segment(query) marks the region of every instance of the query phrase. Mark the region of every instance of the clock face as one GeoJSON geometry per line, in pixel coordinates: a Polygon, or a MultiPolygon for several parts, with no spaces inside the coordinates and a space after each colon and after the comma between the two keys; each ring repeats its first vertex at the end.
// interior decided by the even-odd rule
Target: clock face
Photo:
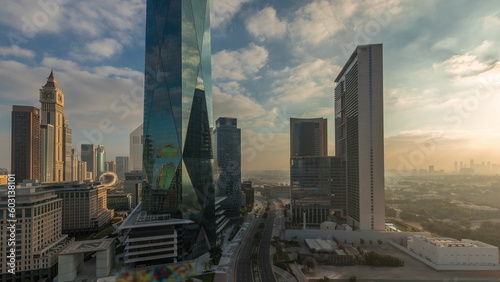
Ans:
{"type": "Polygon", "coordinates": [[[59,102],[62,102],[63,98],[62,95],[59,95],[58,98],[59,102]]]}
{"type": "Polygon", "coordinates": [[[50,93],[46,93],[44,96],[44,98],[48,99],[52,99],[52,94],[50,93]]]}

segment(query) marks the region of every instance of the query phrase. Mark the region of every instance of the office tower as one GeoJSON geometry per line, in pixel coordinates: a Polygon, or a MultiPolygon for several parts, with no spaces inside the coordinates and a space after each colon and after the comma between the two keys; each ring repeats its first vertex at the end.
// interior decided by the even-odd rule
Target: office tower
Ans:
{"type": "Polygon", "coordinates": [[[334,216],[338,218],[344,218],[346,210],[346,197],[345,166],[342,157],[327,156],[325,157],[299,157],[291,158],[290,172],[291,176],[291,194],[292,220],[296,222],[303,222],[303,216],[306,216],[305,222],[316,224],[333,220],[334,216]]]}
{"type": "Polygon", "coordinates": [[[79,161],[78,164],[78,180],[81,181],[87,180],[87,162],[83,161],[79,161]]]}
{"type": "Polygon", "coordinates": [[[336,156],[344,157],[347,167],[347,217],[348,223],[362,230],[384,230],[385,223],[384,218],[385,214],[384,199],[384,165],[383,96],[383,73],[382,44],[357,46],[353,53],[335,80],[337,84],[335,91],[335,140],[336,156]]]}
{"type": "MultiPolygon", "coordinates": [[[[82,144],[81,147],[81,161],[83,161],[87,163],[87,172],[91,172],[92,176],[94,179],[97,173],[97,163],[96,152],[93,144],[82,144]]],[[[86,179],[88,174],[84,174],[84,179],[86,179]]]]}
{"type": "Polygon", "coordinates": [[[37,107],[29,106],[20,106],[14,105],[12,112],[11,143],[11,173],[16,175],[16,183],[19,183],[26,179],[35,179],[40,180],[41,167],[40,166],[41,159],[40,148],[40,111],[37,107]]]}
{"type": "MultiPolygon", "coordinates": [[[[58,198],[54,191],[47,191],[34,186],[23,186],[22,184],[16,188],[16,243],[15,247],[16,253],[16,275],[14,276],[6,271],[9,269],[7,256],[12,247],[9,243],[8,231],[6,228],[8,224],[3,225],[2,236],[0,238],[0,251],[3,261],[0,265],[0,281],[51,281],[57,274],[57,269],[58,255],[74,239],[68,239],[68,235],[62,233],[62,199],[58,198]]],[[[9,218],[9,214],[7,205],[8,199],[7,191],[3,190],[0,194],[0,218],[5,219],[9,218]]]]}
{"type": "Polygon", "coordinates": [[[54,126],[50,124],[42,124],[41,127],[41,173],[40,182],[53,182],[54,164],[53,160],[54,156],[54,148],[55,144],[54,139],[55,135],[54,134],[54,126]]]}
{"type": "Polygon", "coordinates": [[[182,232],[182,246],[179,246],[175,260],[194,259],[207,251],[216,244],[215,215],[215,201],[212,172],[212,153],[211,136],[212,114],[210,21],[209,2],[204,0],[170,1],[166,0],[147,0],[145,77],[143,167],[144,180],[143,185],[142,210],[150,214],[165,214],[177,219],[173,222],[192,222],[175,231],[182,232]]]}
{"type": "Polygon", "coordinates": [[[54,150],[54,166],[53,181],[64,181],[64,164],[66,156],[65,147],[65,137],[67,133],[66,131],[65,118],[63,110],[64,104],[64,95],[58,87],[57,79],[54,76],[53,70],[51,72],[46,83],[40,90],[41,114],[41,124],[50,124],[54,126],[55,141],[54,150]]]}
{"type": "Polygon", "coordinates": [[[237,128],[237,119],[233,118],[221,117],[216,120],[216,127],[213,132],[214,140],[214,168],[216,177],[217,197],[228,197],[221,204],[228,217],[238,217],[241,206],[241,129],[237,128]]]}
{"type": "Polygon", "coordinates": [[[72,147],[71,152],[71,181],[76,181],[80,180],[79,175],[79,169],[78,162],[79,164],[78,157],[78,153],[76,149],[72,147]]]}
{"type": "Polygon", "coordinates": [[[142,154],[143,148],[142,144],[143,140],[143,126],[141,123],[130,135],[130,169],[133,170],[142,170],[142,154]]]}
{"type": "Polygon", "coordinates": [[[245,181],[241,184],[241,188],[245,195],[245,205],[248,207],[252,208],[254,204],[254,190],[252,187],[252,181],[245,181]]]}
{"type": "Polygon", "coordinates": [[[69,129],[69,122],[65,115],[63,115],[63,121],[64,119],[63,128],[63,142],[64,164],[64,181],[72,181],[72,131],[70,127],[69,129]]]}
{"type": "Polygon", "coordinates": [[[97,167],[96,171],[97,174],[96,179],[98,179],[103,172],[106,172],[106,155],[105,150],[103,145],[98,145],[98,146],[96,149],[96,161],[97,167]]]}
{"type": "Polygon", "coordinates": [[[125,156],[117,156],[116,159],[116,173],[118,176],[119,180],[124,180],[125,178],[125,173],[128,172],[129,172],[129,157],[125,156]]]}
{"type": "Polygon", "coordinates": [[[106,171],[109,171],[117,173],[116,172],[116,161],[112,160],[113,161],[107,161],[106,164],[106,171]]]}
{"type": "Polygon", "coordinates": [[[125,173],[124,190],[125,193],[127,193],[131,194],[132,204],[131,202],[131,207],[134,208],[139,204],[141,198],[142,182],[142,170],[133,170],[125,173]]]}
{"type": "Polygon", "coordinates": [[[290,118],[290,157],[315,156],[328,156],[327,124],[327,119],[321,118],[302,119],[300,118],[290,118]]]}

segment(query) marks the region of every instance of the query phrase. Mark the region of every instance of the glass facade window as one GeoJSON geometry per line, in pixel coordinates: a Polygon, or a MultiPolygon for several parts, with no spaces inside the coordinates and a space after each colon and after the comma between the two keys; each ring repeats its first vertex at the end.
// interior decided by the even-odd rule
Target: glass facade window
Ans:
{"type": "Polygon", "coordinates": [[[184,226],[183,247],[182,258],[189,259],[197,257],[215,245],[215,205],[212,166],[213,161],[210,129],[212,122],[210,16],[208,0],[171,1],[167,0],[148,0],[146,22],[145,89],[143,134],[143,171],[144,177],[142,201],[144,210],[151,214],[162,214],[169,213],[172,217],[192,220],[196,223],[184,226]]]}

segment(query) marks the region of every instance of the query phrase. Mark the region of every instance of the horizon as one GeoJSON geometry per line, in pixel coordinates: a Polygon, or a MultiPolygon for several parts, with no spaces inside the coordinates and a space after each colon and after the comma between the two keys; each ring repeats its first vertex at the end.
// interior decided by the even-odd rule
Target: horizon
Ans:
{"type": "MultiPolygon", "coordinates": [[[[362,4],[354,1],[277,1],[221,0],[212,2],[212,65],[214,108],[214,121],[220,116],[235,117],[242,132],[242,171],[270,170],[285,171],[289,169],[289,117],[329,119],[329,155],[334,155],[333,104],[334,80],[357,45],[384,43],[384,99],[385,169],[426,169],[433,164],[436,169],[453,170],[454,161],[468,161],[500,163],[500,153],[494,149],[500,139],[498,128],[500,98],[497,94],[500,85],[499,38],[495,32],[500,26],[500,14],[495,1],[479,1],[480,5],[467,1],[376,1],[362,4]]],[[[64,109],[73,132],[73,146],[80,152],[79,143],[104,144],[108,160],[129,155],[129,135],[142,121],[142,103],[140,95],[143,89],[145,1],[128,1],[120,4],[108,2],[56,3],[52,6],[29,5],[24,1],[8,2],[0,13],[0,23],[7,36],[0,38],[0,81],[4,86],[0,100],[0,140],[4,145],[4,152],[10,152],[10,118],[12,105],[39,106],[39,91],[52,67],[66,101],[64,109]],[[106,134],[98,128],[101,121],[111,121],[114,131],[106,134]],[[101,142],[89,142],[89,135],[101,142]],[[83,18],[76,11],[84,13],[83,18]]],[[[10,157],[0,160],[0,167],[10,168],[10,157]]]]}

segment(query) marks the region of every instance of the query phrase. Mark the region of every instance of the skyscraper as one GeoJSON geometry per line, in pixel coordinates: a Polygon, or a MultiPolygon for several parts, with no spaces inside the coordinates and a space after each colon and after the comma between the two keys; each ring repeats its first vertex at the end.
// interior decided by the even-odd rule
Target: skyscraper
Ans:
{"type": "MultiPolygon", "coordinates": [[[[82,144],[81,147],[81,160],[82,162],[86,162],[87,166],[87,172],[90,172],[92,176],[91,177],[92,179],[96,179],[97,169],[96,165],[97,163],[96,152],[93,144],[82,144]]],[[[87,175],[84,175],[82,178],[87,179],[87,175]]]]}
{"type": "MultiPolygon", "coordinates": [[[[40,90],[40,100],[42,108],[41,120],[41,124],[50,124],[54,126],[54,135],[55,133],[54,142],[54,169],[53,180],[59,182],[64,180],[64,164],[67,153],[65,150],[65,138],[67,133],[66,128],[68,125],[63,111],[64,103],[64,95],[58,87],[57,79],[54,76],[53,70],[51,72],[46,83],[40,90]]],[[[68,134],[72,134],[70,130],[68,134]]]]}
{"type": "Polygon", "coordinates": [[[105,150],[103,145],[98,145],[98,146],[96,149],[96,159],[97,169],[96,167],[97,174],[95,178],[98,179],[102,173],[106,171],[106,155],[105,150]]]}
{"type": "Polygon", "coordinates": [[[76,149],[72,147],[71,152],[71,181],[76,181],[80,180],[79,177],[79,169],[78,162],[79,164],[78,157],[78,153],[76,149]]]}
{"type": "Polygon", "coordinates": [[[229,197],[221,203],[226,213],[230,217],[235,217],[239,216],[239,211],[241,207],[241,129],[237,128],[237,119],[233,118],[221,117],[216,120],[216,127],[213,134],[214,138],[214,168],[216,172],[217,182],[217,197],[229,197]]]}
{"type": "Polygon", "coordinates": [[[143,171],[144,177],[142,207],[148,214],[168,214],[173,218],[188,220],[194,222],[183,226],[183,245],[178,256],[182,259],[191,259],[203,254],[216,244],[215,215],[215,202],[212,172],[212,149],[211,140],[212,110],[210,21],[209,2],[204,0],[171,1],[167,0],[147,0],[146,24],[144,124],[143,161],[143,171]]]}
{"type": "Polygon", "coordinates": [[[129,172],[129,157],[125,156],[117,156],[116,159],[116,174],[117,174],[119,179],[121,180],[125,180],[125,173],[128,172],[129,172]]]}
{"type": "Polygon", "coordinates": [[[300,118],[290,118],[290,157],[317,156],[328,156],[327,124],[327,119],[321,118],[304,119],[300,118]]]}
{"type": "Polygon", "coordinates": [[[70,127],[69,129],[69,122],[65,115],[63,115],[63,121],[64,119],[63,128],[63,143],[64,165],[64,181],[72,181],[72,168],[73,170],[72,161],[72,131],[70,127]]]}
{"type": "Polygon", "coordinates": [[[37,107],[29,106],[22,106],[14,105],[12,110],[11,145],[11,173],[16,175],[16,183],[19,183],[26,179],[35,179],[40,180],[41,167],[40,140],[40,111],[37,107]]]}
{"type": "Polygon", "coordinates": [[[383,114],[383,69],[382,44],[357,46],[353,53],[335,80],[338,84],[335,89],[335,140],[336,156],[344,157],[347,165],[347,217],[348,223],[362,230],[384,230],[385,224],[384,189],[384,147],[383,114]]]}
{"type": "Polygon", "coordinates": [[[54,168],[53,169],[54,163],[53,159],[54,157],[54,144],[55,146],[54,137],[55,137],[54,132],[54,127],[50,124],[42,124],[41,127],[41,175],[40,182],[52,182],[53,178],[54,168]]]}
{"type": "Polygon", "coordinates": [[[143,126],[141,123],[134,131],[130,133],[130,150],[129,154],[130,158],[130,170],[142,170],[142,154],[143,148],[142,144],[143,140],[143,126]]]}

